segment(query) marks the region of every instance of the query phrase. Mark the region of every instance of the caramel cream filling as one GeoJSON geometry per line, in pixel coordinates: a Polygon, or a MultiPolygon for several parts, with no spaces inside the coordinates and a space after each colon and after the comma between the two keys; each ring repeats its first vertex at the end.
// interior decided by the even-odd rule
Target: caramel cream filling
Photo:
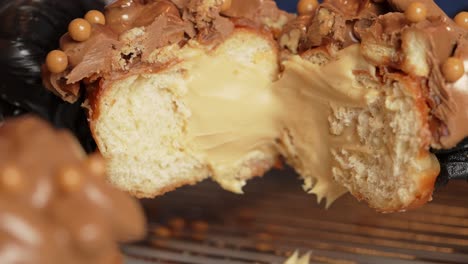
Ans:
{"type": "Polygon", "coordinates": [[[224,55],[210,56],[202,53],[196,60],[192,60],[189,79],[187,83],[187,93],[184,99],[191,114],[187,124],[188,141],[195,147],[197,153],[202,152],[202,159],[208,162],[218,182],[225,188],[231,191],[241,193],[244,183],[233,178],[232,167],[244,162],[246,158],[263,153],[276,153],[275,139],[279,138],[281,126],[279,119],[282,109],[277,97],[273,94],[271,89],[272,77],[264,71],[259,70],[254,67],[249,68],[224,55]]]}
{"type": "MultiPolygon", "coordinates": [[[[328,205],[347,191],[333,180],[332,172],[335,162],[331,152],[342,148],[362,148],[360,145],[355,122],[340,122],[344,127],[335,127],[331,124],[334,111],[365,108],[369,100],[376,96],[376,92],[364,88],[356,82],[355,71],[365,72],[372,76],[375,74],[375,68],[362,57],[359,45],[353,45],[341,51],[337,56],[336,60],[330,62],[323,66],[313,64],[297,56],[293,57],[284,63],[285,70],[280,80],[273,85],[273,91],[278,98],[282,98],[282,117],[281,121],[285,130],[282,136],[284,152],[295,153],[291,161],[298,171],[305,179],[304,189],[316,194],[319,202],[325,197],[328,205]]],[[[369,153],[371,150],[362,150],[369,153]]]]}
{"type": "Polygon", "coordinates": [[[280,113],[281,107],[277,99],[271,91],[271,82],[265,74],[259,73],[253,68],[244,68],[231,62],[225,57],[216,57],[212,58],[204,56],[197,63],[192,73],[193,78],[188,84],[187,102],[192,112],[188,127],[189,137],[194,139],[195,144],[204,151],[209,160],[217,164],[236,162],[248,152],[261,148],[271,146],[275,139],[278,138],[280,125],[277,117],[280,113]]]}
{"type": "MultiPolygon", "coordinates": [[[[216,172],[221,173],[233,164],[240,162],[242,158],[258,150],[267,150],[288,153],[295,153],[291,161],[305,179],[305,189],[318,195],[319,201],[326,196],[328,204],[345,193],[345,189],[333,181],[332,170],[334,162],[331,152],[334,147],[345,146],[356,148],[358,140],[353,123],[337,132],[332,133],[330,122],[333,109],[338,107],[363,108],[377,93],[373,90],[364,88],[356,83],[355,71],[365,72],[372,76],[375,74],[375,68],[365,61],[360,52],[359,45],[353,45],[339,52],[337,59],[324,66],[315,65],[297,56],[290,59],[284,63],[285,70],[278,81],[272,82],[271,77],[255,68],[246,68],[240,64],[232,61],[229,57],[202,55],[193,62],[184,100],[191,112],[187,125],[188,139],[210,164],[216,172]]],[[[229,190],[240,191],[241,186],[230,186],[228,181],[222,185],[229,190]]]]}

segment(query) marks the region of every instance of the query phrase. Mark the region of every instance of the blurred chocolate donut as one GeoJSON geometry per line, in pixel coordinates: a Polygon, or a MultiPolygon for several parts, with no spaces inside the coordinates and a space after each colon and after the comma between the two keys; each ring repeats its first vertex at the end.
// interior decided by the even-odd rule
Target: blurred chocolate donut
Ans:
{"type": "Polygon", "coordinates": [[[40,69],[45,57],[49,51],[57,47],[59,38],[67,28],[69,21],[74,18],[83,16],[89,9],[102,9],[106,1],[102,0],[86,0],[74,1],[52,0],[0,0],[0,80],[0,120],[6,117],[17,115],[26,112],[33,112],[52,122],[55,126],[72,130],[86,149],[90,151],[95,147],[89,132],[84,113],[80,108],[80,101],[73,105],[66,104],[42,88],[40,69]]]}

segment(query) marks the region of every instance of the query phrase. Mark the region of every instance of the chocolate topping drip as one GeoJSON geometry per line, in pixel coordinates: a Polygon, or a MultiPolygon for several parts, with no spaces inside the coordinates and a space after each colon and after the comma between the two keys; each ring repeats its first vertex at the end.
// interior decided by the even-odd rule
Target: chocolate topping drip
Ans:
{"type": "Polygon", "coordinates": [[[241,1],[237,0],[239,1],[232,1],[231,7],[227,10],[222,13],[224,15],[231,17],[239,18],[240,17],[248,18],[253,20],[255,15],[257,11],[265,1],[261,0],[255,0],[241,1]]]}
{"type": "Polygon", "coordinates": [[[126,195],[114,189],[105,182],[103,161],[97,155],[87,158],[79,145],[67,132],[55,131],[43,122],[31,117],[24,117],[14,120],[9,120],[0,129],[0,223],[0,263],[11,264],[15,263],[54,264],[64,263],[79,264],[109,264],[119,263],[119,254],[117,242],[127,242],[142,238],[145,233],[143,214],[137,203],[126,195]],[[19,254],[2,254],[2,250],[12,250],[14,247],[19,254]]]}
{"type": "Polygon", "coordinates": [[[67,35],[62,38],[62,47],[70,59],[70,67],[64,73],[56,74],[44,73],[44,81],[46,86],[69,102],[74,102],[79,97],[80,83],[91,83],[107,76],[110,72],[126,74],[130,70],[137,71],[149,63],[155,63],[158,59],[151,55],[160,48],[175,44],[184,45],[191,38],[209,47],[216,45],[232,32],[235,27],[267,28],[278,38],[280,46],[287,48],[289,53],[300,54],[318,47],[332,57],[339,50],[356,43],[360,43],[364,57],[385,72],[401,71],[415,78],[422,78],[428,103],[432,110],[434,147],[450,147],[439,142],[441,137],[448,138],[452,135],[461,134],[453,130],[455,126],[445,125],[460,111],[460,107],[455,107],[453,95],[447,90],[451,87],[440,71],[441,64],[449,57],[454,55],[454,49],[465,46],[467,30],[459,27],[431,0],[421,0],[429,12],[424,20],[414,23],[408,20],[404,13],[412,1],[395,0],[383,1],[359,0],[327,0],[320,4],[313,13],[293,19],[286,13],[279,10],[273,0],[233,0],[230,8],[221,12],[221,1],[195,0],[119,0],[106,7],[106,18],[108,23],[105,27],[94,26],[92,38],[83,43],[71,43],[67,35]],[[420,46],[422,60],[419,66],[411,58],[415,42],[420,46]]]}
{"type": "Polygon", "coordinates": [[[384,2],[380,3],[376,3],[375,1],[369,0],[325,0],[324,3],[326,5],[328,4],[334,7],[348,19],[352,18],[356,18],[360,19],[360,18],[382,14],[388,9],[388,5],[384,2]]]}
{"type": "Polygon", "coordinates": [[[120,44],[117,39],[117,35],[107,28],[96,23],[93,27],[93,32],[91,38],[85,42],[76,42],[71,39],[68,34],[64,35],[61,39],[61,49],[67,54],[70,59],[70,65],[72,68],[69,74],[66,76],[67,84],[71,84],[76,83],[81,80],[90,77],[94,74],[98,74],[104,72],[109,72],[112,68],[112,58],[116,50],[120,49],[120,44]]]}
{"type": "Polygon", "coordinates": [[[259,24],[264,24],[266,19],[267,20],[269,19],[273,21],[279,20],[280,16],[284,16],[289,19],[293,17],[293,16],[285,12],[278,9],[275,2],[272,0],[234,0],[228,10],[222,12],[222,15],[232,18],[246,18],[259,24]]]}
{"type": "Polygon", "coordinates": [[[193,33],[193,27],[189,24],[183,21],[178,14],[176,15],[169,14],[164,16],[158,16],[147,28],[148,31],[153,33],[156,36],[160,36],[160,38],[148,36],[144,38],[142,42],[143,52],[143,60],[148,60],[151,54],[151,52],[158,48],[168,45],[174,44],[179,42],[184,39],[184,35],[185,33],[189,35],[193,33]]]}
{"type": "MultiPolygon", "coordinates": [[[[466,105],[468,101],[468,93],[466,89],[468,88],[468,62],[468,34],[466,34],[458,40],[454,54],[457,57],[462,59],[465,63],[465,74],[461,79],[454,83],[447,85],[445,91],[447,100],[434,109],[434,115],[438,118],[444,121],[444,127],[448,132],[441,135],[440,142],[443,148],[448,148],[452,147],[468,136],[468,126],[466,120],[468,120],[468,111],[466,105]]],[[[440,72],[437,76],[441,78],[440,72]]]]}
{"type": "Polygon", "coordinates": [[[388,0],[388,2],[394,9],[396,11],[404,12],[412,2],[419,2],[424,4],[426,6],[429,18],[435,18],[440,17],[438,18],[443,18],[444,22],[450,23],[454,22],[445,14],[443,10],[439,8],[437,4],[432,0],[388,0]]]}

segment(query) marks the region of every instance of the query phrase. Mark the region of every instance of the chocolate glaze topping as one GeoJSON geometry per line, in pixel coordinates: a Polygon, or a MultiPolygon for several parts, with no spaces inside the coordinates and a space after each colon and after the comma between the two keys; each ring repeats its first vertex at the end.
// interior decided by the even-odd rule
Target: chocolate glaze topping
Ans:
{"type": "Polygon", "coordinates": [[[280,45],[286,49],[285,53],[301,54],[306,51],[320,47],[321,50],[325,49],[332,57],[335,52],[357,42],[360,43],[366,58],[384,71],[401,71],[415,78],[419,78],[426,89],[427,102],[431,110],[431,124],[433,135],[432,147],[437,148],[450,148],[468,135],[468,126],[465,126],[468,115],[462,106],[468,102],[466,77],[455,84],[448,82],[441,72],[441,65],[450,57],[454,56],[466,61],[468,57],[461,55],[466,53],[468,31],[458,26],[431,0],[415,1],[400,0],[378,1],[356,0],[349,1],[335,0],[325,0],[314,12],[306,16],[301,16],[293,20],[286,25],[279,39],[280,45]],[[416,35],[421,44],[426,61],[420,64],[427,64],[427,69],[422,69],[415,70],[414,66],[408,65],[406,53],[415,43],[410,37],[416,35]],[[427,9],[427,17],[423,22],[411,23],[403,14],[412,2],[419,2],[424,4],[427,9]],[[383,59],[377,60],[370,56],[366,56],[365,51],[371,46],[380,46],[392,51],[383,59]],[[331,22],[327,24],[319,23],[324,20],[331,22]],[[458,86],[457,92],[453,91],[455,86],[458,86]]]}
{"type": "Polygon", "coordinates": [[[294,53],[301,53],[312,48],[326,45],[330,53],[337,49],[341,49],[359,42],[360,38],[359,34],[362,27],[367,27],[371,24],[371,19],[375,19],[378,15],[383,14],[389,9],[389,5],[385,2],[379,3],[369,0],[353,0],[349,1],[337,0],[325,0],[312,14],[301,16],[287,24],[282,33],[283,40],[280,39],[280,45],[287,48],[294,53]],[[297,35],[298,28],[301,32],[299,40],[297,36],[288,36],[288,34],[297,35]],[[330,22],[326,24],[320,23],[325,20],[330,22]],[[298,49],[292,49],[287,46],[296,47],[298,49]]]}
{"type": "MultiPolygon", "coordinates": [[[[436,148],[450,148],[468,134],[468,128],[464,129],[461,125],[454,125],[453,119],[461,120],[461,115],[465,115],[460,102],[461,97],[455,98],[451,90],[454,86],[446,80],[441,71],[441,66],[447,58],[461,54],[460,49],[466,48],[467,30],[458,26],[431,0],[410,1],[402,0],[375,1],[371,0],[325,0],[310,14],[300,16],[295,19],[278,9],[272,0],[233,0],[230,8],[221,11],[221,1],[209,5],[206,0],[119,0],[106,7],[107,26],[93,26],[93,33],[90,39],[83,43],[72,43],[66,35],[62,38],[61,49],[69,56],[70,66],[64,73],[55,74],[43,71],[45,85],[64,99],[73,103],[78,97],[81,90],[80,84],[95,82],[111,73],[137,71],[150,63],[153,68],[165,65],[154,65],[154,59],[150,56],[156,50],[165,46],[175,44],[183,45],[190,39],[195,39],[206,45],[214,45],[230,34],[234,27],[250,27],[265,28],[273,32],[277,37],[284,54],[301,54],[306,51],[320,47],[332,57],[337,51],[356,43],[360,43],[365,57],[383,71],[401,71],[415,78],[419,78],[425,88],[425,95],[431,110],[431,124],[434,141],[431,145],[436,148]],[[425,59],[424,67],[416,67],[405,55],[411,47],[413,35],[417,37],[422,46],[425,59]],[[411,23],[404,14],[409,5],[414,2],[420,2],[427,8],[427,16],[422,22],[411,23]],[[378,61],[365,52],[371,46],[384,47],[389,53],[378,61]],[[323,24],[319,21],[330,21],[323,24]]],[[[466,82],[456,86],[466,86],[466,82]]]]}
{"type": "Polygon", "coordinates": [[[55,131],[40,120],[30,117],[24,117],[13,120],[8,120],[0,129],[0,263],[51,264],[67,263],[74,264],[110,264],[121,263],[117,242],[127,242],[142,238],[145,233],[145,224],[143,214],[137,203],[126,195],[112,188],[105,180],[105,166],[99,155],[86,157],[82,149],[72,136],[64,131],[55,131]]]}
{"type": "Polygon", "coordinates": [[[93,25],[92,34],[88,40],[83,42],[73,41],[67,33],[60,39],[60,48],[68,55],[70,63],[67,70],[58,74],[51,73],[44,67],[43,72],[44,85],[50,90],[69,102],[75,102],[79,97],[82,83],[88,84],[94,82],[111,73],[119,72],[123,74],[140,66],[154,62],[150,55],[157,49],[174,44],[184,45],[189,39],[195,39],[205,45],[216,45],[231,33],[236,26],[261,28],[267,30],[278,31],[293,16],[279,10],[273,0],[233,0],[230,8],[221,13],[222,1],[216,1],[196,0],[118,0],[105,7],[106,25],[93,25]]]}

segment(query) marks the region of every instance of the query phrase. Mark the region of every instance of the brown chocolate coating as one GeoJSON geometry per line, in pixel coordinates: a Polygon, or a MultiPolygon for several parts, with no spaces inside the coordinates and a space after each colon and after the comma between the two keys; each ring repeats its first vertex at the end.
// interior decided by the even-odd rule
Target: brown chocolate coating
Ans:
{"type": "Polygon", "coordinates": [[[427,18],[431,20],[438,20],[436,19],[442,20],[442,22],[452,25],[454,24],[453,20],[449,18],[441,8],[432,0],[387,0],[387,1],[392,8],[396,11],[401,12],[406,12],[406,11],[412,3],[419,3],[423,4],[426,8],[427,14],[427,18]]]}
{"type": "MultiPolygon", "coordinates": [[[[468,126],[466,122],[468,119],[468,109],[466,105],[468,101],[468,94],[466,91],[466,87],[468,87],[468,67],[466,67],[464,76],[455,82],[448,84],[446,91],[448,100],[451,104],[441,104],[437,109],[437,114],[445,121],[444,125],[449,133],[446,134],[441,137],[441,142],[442,146],[454,146],[468,135],[468,126]]],[[[465,35],[464,41],[459,41],[453,56],[464,61],[466,66],[468,59],[468,36],[465,35]]]]}
{"type": "Polygon", "coordinates": [[[77,42],[72,40],[69,34],[67,34],[62,37],[60,41],[60,47],[68,56],[70,65],[74,68],[68,73],[67,79],[67,83],[74,83],[82,79],[90,77],[95,73],[110,71],[112,64],[113,49],[119,47],[118,36],[105,26],[95,24],[93,27],[92,34],[88,40],[84,42],[77,42]]]}
{"type": "MultiPolygon", "coordinates": [[[[300,43],[293,44],[290,40],[287,46],[291,47],[299,53],[301,53],[312,48],[321,46],[330,51],[336,48],[344,48],[348,46],[359,42],[361,29],[368,27],[373,18],[386,12],[388,8],[387,3],[378,3],[368,0],[326,0],[319,5],[314,13],[310,14],[308,19],[304,19],[304,16],[300,16],[295,19],[290,21],[283,29],[283,36],[286,35],[294,35],[294,39],[300,43]],[[296,37],[297,32],[301,32],[300,36],[296,37]],[[329,23],[324,23],[321,21],[329,21],[329,23]],[[297,51],[293,48],[297,46],[297,51]]],[[[285,40],[292,38],[290,36],[280,37],[280,45],[285,47],[285,40]]]]}
{"type": "Polygon", "coordinates": [[[317,0],[300,0],[297,5],[297,10],[299,15],[310,15],[316,9],[319,4],[317,0]]]}
{"type": "Polygon", "coordinates": [[[29,116],[13,120],[9,120],[0,127],[0,223],[0,263],[5,264],[28,263],[35,264],[58,264],[62,263],[79,264],[114,264],[113,259],[119,254],[117,242],[127,242],[142,238],[145,233],[145,223],[142,211],[136,202],[126,195],[108,185],[100,174],[102,165],[88,159],[77,142],[66,132],[54,130],[42,121],[29,116]]]}
{"type": "Polygon", "coordinates": [[[117,73],[125,73],[134,65],[141,67],[154,61],[150,55],[156,50],[162,47],[178,43],[183,46],[190,39],[194,39],[203,44],[214,45],[230,35],[235,27],[253,27],[257,29],[270,30],[268,22],[285,21],[293,16],[279,10],[273,0],[233,0],[222,2],[217,6],[207,6],[207,1],[195,0],[153,0],[149,1],[137,0],[117,0],[105,8],[105,25],[93,24],[89,38],[85,41],[79,42],[74,39],[70,33],[63,35],[60,41],[60,47],[68,57],[69,63],[68,69],[62,72],[53,72],[47,69],[43,70],[43,82],[45,87],[69,102],[74,102],[79,98],[81,83],[88,85],[97,82],[104,77],[117,73]]]}
{"type": "Polygon", "coordinates": [[[137,15],[140,10],[139,5],[132,0],[122,1],[124,0],[119,0],[107,6],[105,14],[107,23],[111,29],[115,30],[118,34],[124,31],[132,25],[134,20],[136,19],[137,15]]]}
{"type": "Polygon", "coordinates": [[[324,6],[330,6],[334,7],[334,11],[341,13],[344,17],[344,19],[352,19],[356,18],[361,19],[371,16],[376,16],[382,14],[386,11],[384,2],[379,2],[367,0],[324,0],[324,6]]]}
{"type": "Polygon", "coordinates": [[[278,19],[279,16],[286,16],[289,20],[292,16],[283,11],[279,10],[274,1],[270,0],[232,0],[230,8],[225,11],[221,12],[222,15],[231,18],[241,18],[248,19],[258,25],[268,26],[269,25],[264,25],[263,20],[266,19],[271,19],[273,20],[278,19]]]}
{"type": "Polygon", "coordinates": [[[222,14],[231,17],[244,17],[251,18],[256,11],[261,6],[263,1],[261,0],[253,0],[245,1],[237,0],[233,0],[229,9],[222,12],[222,14]]]}

